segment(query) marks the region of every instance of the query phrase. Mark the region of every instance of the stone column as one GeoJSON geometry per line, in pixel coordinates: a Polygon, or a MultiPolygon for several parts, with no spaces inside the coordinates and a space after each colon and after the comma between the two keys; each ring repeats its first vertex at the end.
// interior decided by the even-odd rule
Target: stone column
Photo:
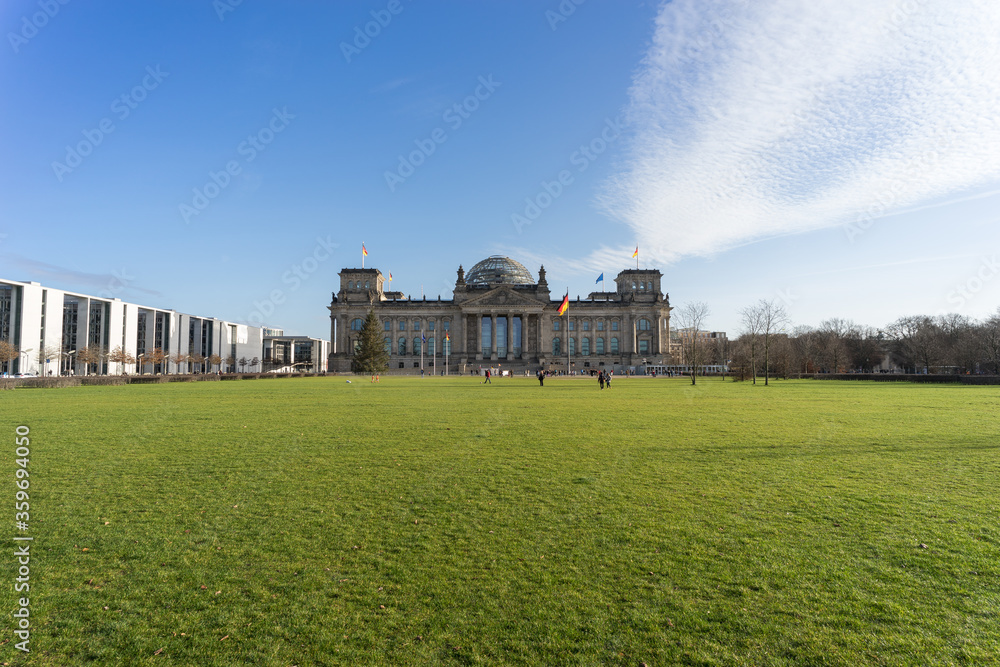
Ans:
{"type": "Polygon", "coordinates": [[[511,360],[514,359],[514,355],[513,348],[514,350],[513,331],[513,315],[509,312],[506,316],[507,330],[507,360],[511,360]]]}
{"type": "Polygon", "coordinates": [[[491,313],[491,334],[490,357],[491,360],[497,360],[497,317],[495,313],[491,313]]]}
{"type": "Polygon", "coordinates": [[[482,313],[475,313],[477,336],[475,343],[475,357],[478,361],[483,359],[482,351],[482,323],[483,317],[482,313]]]}

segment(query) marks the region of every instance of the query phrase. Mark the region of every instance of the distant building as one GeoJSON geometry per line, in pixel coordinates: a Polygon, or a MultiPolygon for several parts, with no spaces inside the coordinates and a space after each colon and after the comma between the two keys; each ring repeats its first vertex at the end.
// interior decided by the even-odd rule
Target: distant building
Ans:
{"type": "Polygon", "coordinates": [[[301,336],[263,335],[263,370],[275,372],[326,372],[327,368],[330,346],[329,341],[301,336]]]}
{"type": "Polygon", "coordinates": [[[696,335],[699,345],[699,356],[707,360],[713,357],[713,353],[717,350],[719,345],[728,343],[726,332],[718,332],[697,330],[690,327],[671,330],[670,353],[675,364],[686,364],[685,351],[696,335]]]}
{"type": "Polygon", "coordinates": [[[202,317],[101,297],[46,287],[36,282],[0,280],[0,340],[7,340],[21,351],[20,357],[11,364],[11,373],[34,373],[40,375],[83,374],[87,371],[108,374],[136,372],[136,364],[123,365],[108,360],[108,353],[118,347],[139,359],[142,372],[210,371],[209,363],[174,362],[173,356],[195,354],[206,358],[216,353],[223,361],[221,370],[237,370],[225,360],[259,358],[262,353],[262,333],[260,328],[207,317],[202,317]],[[87,368],[77,357],[84,348],[100,350],[102,357],[87,368]],[[155,348],[160,348],[168,359],[156,365],[144,362],[155,348]]]}
{"type": "Polygon", "coordinates": [[[602,367],[622,369],[670,354],[670,298],[661,291],[661,272],[654,269],[620,271],[615,280],[615,292],[591,292],[585,300],[571,300],[564,316],[557,314],[563,295],[552,298],[544,267],[540,268],[537,281],[523,265],[507,257],[493,256],[474,265],[467,274],[460,265],[451,300],[407,299],[402,293],[384,291],[385,277],[377,268],[344,268],[340,273],[340,289],[331,297],[331,371],[348,371],[368,311],[373,308],[382,326],[391,369],[407,369],[444,370],[446,359],[451,372],[496,365],[516,372],[540,367],[565,370],[569,362],[573,371],[602,367]]]}

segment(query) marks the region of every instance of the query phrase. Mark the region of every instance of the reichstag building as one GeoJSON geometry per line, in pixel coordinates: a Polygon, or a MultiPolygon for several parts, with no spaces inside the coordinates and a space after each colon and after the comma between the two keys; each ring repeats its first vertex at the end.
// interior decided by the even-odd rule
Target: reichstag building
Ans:
{"type": "Polygon", "coordinates": [[[451,300],[408,299],[401,292],[385,291],[385,276],[377,268],[343,269],[340,273],[340,290],[332,295],[330,371],[349,371],[364,319],[372,308],[382,323],[386,348],[390,354],[390,370],[406,369],[444,372],[446,364],[450,373],[464,373],[476,368],[492,366],[519,372],[543,369],[584,371],[593,368],[622,369],[669,357],[670,325],[669,296],[661,292],[660,270],[622,270],[615,279],[616,291],[591,292],[585,299],[570,299],[566,313],[558,315],[563,293],[553,300],[543,266],[539,269],[537,282],[525,266],[505,256],[492,256],[474,265],[467,274],[460,265],[451,300]]]}

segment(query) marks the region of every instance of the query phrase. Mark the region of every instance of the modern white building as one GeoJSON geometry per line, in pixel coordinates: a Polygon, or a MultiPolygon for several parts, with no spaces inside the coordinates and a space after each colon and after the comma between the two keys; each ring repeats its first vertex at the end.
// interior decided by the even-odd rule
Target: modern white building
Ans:
{"type": "Polygon", "coordinates": [[[10,362],[10,372],[45,375],[99,373],[106,374],[162,372],[167,373],[223,370],[235,370],[239,360],[260,361],[264,353],[262,328],[125,302],[116,298],[104,298],[46,287],[36,282],[25,282],[0,279],[0,340],[12,343],[20,352],[19,358],[10,362]],[[111,354],[117,347],[137,359],[137,363],[126,364],[110,361],[111,354]],[[88,365],[79,359],[82,350],[97,351],[98,360],[88,365]],[[150,363],[158,348],[166,358],[159,363],[150,363]],[[216,354],[223,360],[219,366],[213,366],[206,360],[216,354]],[[186,358],[190,355],[207,358],[204,362],[194,363],[186,358]]]}
{"type": "Polygon", "coordinates": [[[277,372],[327,372],[330,343],[326,340],[301,336],[287,336],[279,335],[265,335],[263,341],[263,370],[277,372]]]}

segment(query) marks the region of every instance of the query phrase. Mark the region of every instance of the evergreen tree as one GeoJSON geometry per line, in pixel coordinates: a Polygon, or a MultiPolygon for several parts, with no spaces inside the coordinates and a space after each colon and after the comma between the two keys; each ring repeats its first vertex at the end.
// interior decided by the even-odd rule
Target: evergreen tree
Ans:
{"type": "Polygon", "coordinates": [[[359,346],[352,361],[352,371],[361,374],[368,374],[381,373],[388,369],[389,353],[385,350],[385,346],[379,320],[372,308],[369,312],[360,332],[359,346]]]}

